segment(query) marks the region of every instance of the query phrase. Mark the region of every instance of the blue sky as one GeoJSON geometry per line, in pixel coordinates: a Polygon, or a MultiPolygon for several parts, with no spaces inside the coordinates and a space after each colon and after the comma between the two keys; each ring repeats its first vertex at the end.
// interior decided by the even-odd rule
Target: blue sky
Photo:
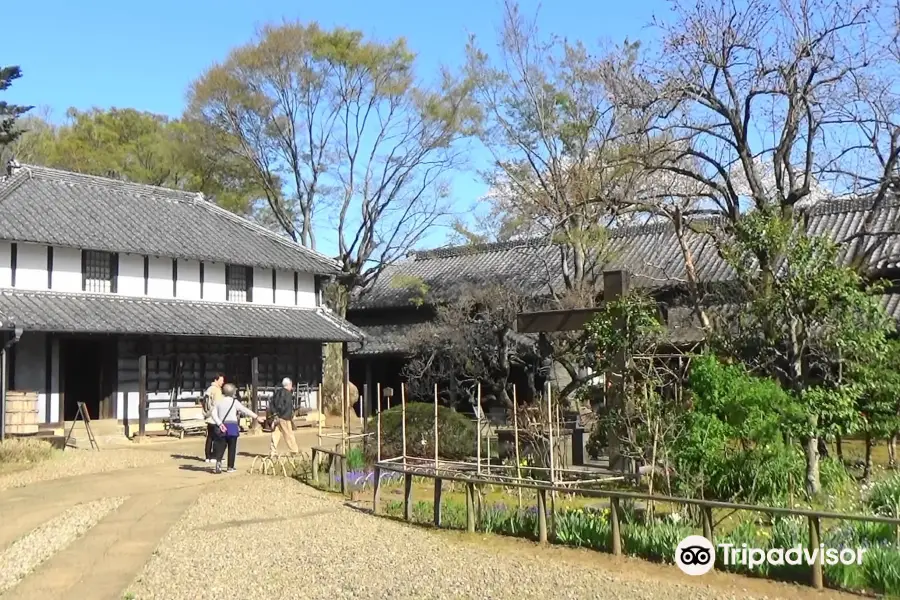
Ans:
{"type": "MultiPolygon", "coordinates": [[[[209,65],[224,58],[230,49],[249,40],[258,26],[268,22],[290,20],[316,21],[325,27],[342,26],[361,30],[377,39],[386,40],[404,36],[419,55],[421,72],[433,72],[440,64],[459,65],[468,34],[473,33],[488,47],[495,38],[503,4],[495,0],[453,0],[448,2],[336,0],[290,2],[286,0],[163,0],[147,1],[95,0],[77,3],[70,0],[44,0],[16,27],[5,28],[0,39],[0,65],[19,64],[25,75],[4,95],[7,101],[48,107],[55,119],[62,119],[67,108],[128,107],[173,116],[182,114],[187,86],[209,65]]],[[[667,9],[664,0],[640,0],[616,3],[593,0],[557,0],[544,3],[523,0],[520,5],[529,16],[540,6],[539,23],[542,30],[591,43],[600,40],[646,39],[650,34],[646,27],[654,15],[665,16],[667,9]]],[[[463,173],[454,178],[453,192],[457,207],[466,208],[486,190],[476,174],[463,173]]],[[[439,245],[447,232],[437,230],[423,245],[439,245]]]]}

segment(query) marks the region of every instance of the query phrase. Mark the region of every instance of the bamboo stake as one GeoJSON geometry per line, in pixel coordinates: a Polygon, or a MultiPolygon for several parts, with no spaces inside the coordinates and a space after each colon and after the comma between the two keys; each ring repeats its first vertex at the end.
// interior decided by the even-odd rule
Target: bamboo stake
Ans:
{"type": "Polygon", "coordinates": [[[438,387],[435,383],[434,390],[434,463],[435,473],[437,473],[439,462],[439,438],[438,415],[438,387]]]}
{"type": "MultiPolygon", "coordinates": [[[[517,412],[518,412],[517,397],[515,384],[513,384],[512,389],[513,411],[514,440],[515,448],[516,474],[517,479],[521,481],[521,464],[519,446],[519,438],[517,412]]],[[[517,486],[518,506],[519,510],[521,510],[523,506],[522,495],[522,489],[517,486]]]]}
{"type": "Polygon", "coordinates": [[[376,383],[376,402],[377,400],[376,409],[376,440],[377,447],[376,452],[377,462],[381,462],[381,388],[380,383],[376,383]]]}
{"type": "Polygon", "coordinates": [[[402,416],[401,428],[402,432],[402,461],[404,466],[406,466],[407,450],[406,427],[406,406],[405,383],[401,382],[401,400],[402,406],[401,410],[402,416]]]}
{"type": "Polygon", "coordinates": [[[477,468],[477,474],[481,475],[481,385],[479,381],[477,385],[477,408],[476,412],[477,430],[476,438],[477,468]]]}
{"type": "Polygon", "coordinates": [[[346,455],[346,439],[347,435],[346,430],[346,421],[345,408],[348,398],[346,381],[342,382],[341,405],[341,409],[340,413],[341,419],[341,453],[346,455]]]}
{"type": "Polygon", "coordinates": [[[322,385],[321,382],[318,386],[317,397],[318,418],[317,419],[318,423],[317,446],[321,447],[322,443],[322,422],[323,418],[322,403],[322,385]]]}
{"type": "Polygon", "coordinates": [[[554,461],[553,430],[552,414],[553,415],[550,383],[548,381],[545,385],[546,391],[548,414],[547,412],[549,429],[548,436],[548,440],[550,449],[549,466],[550,485],[555,484],[554,461]]]}

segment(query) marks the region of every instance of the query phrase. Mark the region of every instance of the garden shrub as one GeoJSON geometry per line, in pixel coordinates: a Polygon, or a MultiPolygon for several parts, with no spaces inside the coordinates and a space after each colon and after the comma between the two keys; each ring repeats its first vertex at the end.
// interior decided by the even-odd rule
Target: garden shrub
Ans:
{"type": "Polygon", "coordinates": [[[896,516],[900,510],[900,473],[893,476],[880,480],[873,484],[865,499],[866,506],[875,514],[886,516],[896,516]]]}
{"type": "MultiPolygon", "coordinates": [[[[441,458],[449,460],[463,460],[474,455],[476,446],[475,425],[465,416],[448,407],[438,406],[439,453],[441,458]]],[[[426,458],[434,458],[434,404],[412,402],[406,406],[406,430],[407,456],[426,458]]],[[[402,406],[397,406],[381,412],[381,458],[389,458],[402,456],[402,406]]],[[[371,457],[375,455],[374,443],[367,451],[371,457]]],[[[370,430],[375,430],[374,422],[370,430]]]]}
{"type": "Polygon", "coordinates": [[[623,527],[621,532],[624,551],[628,554],[655,562],[664,562],[671,563],[674,559],[674,550],[682,539],[694,533],[691,528],[678,522],[655,519],[646,523],[635,521],[627,524],[623,527]]]}

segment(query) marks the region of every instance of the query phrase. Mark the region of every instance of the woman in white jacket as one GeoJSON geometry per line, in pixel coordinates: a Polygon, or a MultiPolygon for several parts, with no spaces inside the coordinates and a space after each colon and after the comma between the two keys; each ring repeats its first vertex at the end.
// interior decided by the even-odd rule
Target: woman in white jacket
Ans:
{"type": "Polygon", "coordinates": [[[216,442],[216,456],[215,473],[222,473],[222,462],[227,447],[228,453],[227,472],[235,472],[235,464],[237,441],[240,432],[239,421],[240,414],[262,421],[261,417],[244,406],[236,397],[236,385],[228,383],[224,385],[222,390],[223,396],[216,402],[211,412],[211,416],[218,429],[218,438],[216,442]]]}

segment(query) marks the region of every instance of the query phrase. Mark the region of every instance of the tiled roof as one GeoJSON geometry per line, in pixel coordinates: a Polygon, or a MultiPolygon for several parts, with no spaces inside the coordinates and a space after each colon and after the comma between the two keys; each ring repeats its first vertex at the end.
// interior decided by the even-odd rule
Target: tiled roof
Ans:
{"type": "Polygon", "coordinates": [[[0,290],[0,323],[22,328],[26,331],[43,331],[85,333],[117,333],[121,334],[199,336],[282,339],[339,342],[357,342],[364,338],[360,330],[326,310],[260,305],[245,303],[191,302],[187,301],[128,297],[116,295],[9,290],[0,290]]]}
{"type": "Polygon", "coordinates": [[[396,354],[405,354],[409,349],[410,334],[422,324],[416,323],[402,323],[398,324],[362,325],[358,328],[366,335],[365,343],[348,345],[348,352],[354,356],[362,356],[396,354]]]}
{"type": "MultiPolygon", "coordinates": [[[[547,295],[551,288],[562,291],[563,279],[559,264],[559,249],[542,241],[522,241],[452,247],[414,253],[409,259],[386,268],[372,287],[355,296],[351,305],[355,310],[407,306],[421,299],[420,285],[409,285],[410,281],[421,281],[426,286],[428,302],[452,301],[467,286],[497,283],[516,288],[527,294],[538,296],[547,295]]],[[[602,271],[623,269],[632,272],[634,286],[656,288],[681,283],[687,280],[683,256],[673,229],[668,223],[654,223],[646,225],[611,229],[602,260],[596,261],[595,270],[600,281],[602,271]]],[[[872,201],[868,199],[822,201],[809,210],[808,230],[815,235],[827,235],[839,242],[863,231],[866,218],[872,211],[872,201]]],[[[690,232],[685,237],[700,280],[707,283],[726,282],[733,277],[732,269],[720,258],[709,234],[690,232]]],[[[900,199],[892,198],[880,206],[868,230],[872,233],[897,231],[900,220],[900,199]]],[[[883,244],[869,262],[869,269],[896,268],[900,262],[900,235],[889,235],[887,239],[877,238],[883,244]]],[[[719,221],[710,218],[704,226],[715,227],[719,221]]],[[[868,237],[866,242],[871,243],[876,237],[868,237]]]]}
{"type": "Polygon", "coordinates": [[[0,239],[109,251],[282,269],[319,274],[334,274],[338,272],[337,263],[330,258],[299,245],[216,205],[199,194],[33,166],[19,168],[10,178],[0,179],[0,239]]]}

